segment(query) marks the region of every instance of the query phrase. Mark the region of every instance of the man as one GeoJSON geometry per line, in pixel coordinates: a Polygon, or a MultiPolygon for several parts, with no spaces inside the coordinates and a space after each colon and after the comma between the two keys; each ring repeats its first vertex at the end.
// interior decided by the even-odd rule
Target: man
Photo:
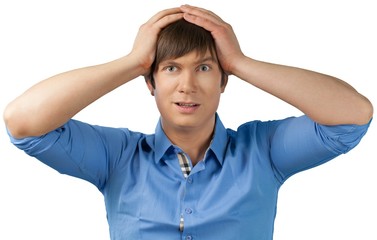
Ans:
{"type": "Polygon", "coordinates": [[[204,9],[185,5],[178,8],[169,9],[159,12],[140,28],[132,50],[127,56],[104,64],[74,70],[54,76],[35,85],[7,106],[4,117],[8,131],[14,144],[60,172],[84,179],[94,184],[104,194],[111,239],[272,239],[278,189],[291,175],[323,163],[354,148],[365,134],[372,119],[373,110],[371,102],[343,81],[326,75],[302,69],[261,62],[248,57],[243,54],[231,26],[213,13],[204,9]],[[89,125],[72,119],[75,114],[97,99],[139,76],[145,76],[149,90],[155,98],[161,117],[154,134],[149,135],[128,130],[89,125]],[[287,102],[303,112],[304,116],[272,121],[251,121],[242,125],[235,131],[224,127],[216,113],[221,94],[225,89],[229,75],[233,75],[287,102]]]}

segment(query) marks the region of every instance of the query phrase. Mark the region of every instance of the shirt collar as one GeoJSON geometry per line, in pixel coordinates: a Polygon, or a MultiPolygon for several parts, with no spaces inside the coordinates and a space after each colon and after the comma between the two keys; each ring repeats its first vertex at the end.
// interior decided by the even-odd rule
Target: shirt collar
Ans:
{"type": "MultiPolygon", "coordinates": [[[[223,164],[224,158],[224,153],[226,149],[227,141],[227,132],[219,117],[216,112],[216,118],[214,136],[211,144],[209,148],[214,154],[221,165],[223,164]]],[[[162,128],[161,119],[160,118],[156,127],[155,132],[155,144],[154,142],[155,150],[155,162],[158,163],[169,149],[173,147],[173,145],[168,138],[162,128]]]]}
{"type": "Polygon", "coordinates": [[[225,153],[228,141],[228,138],[227,131],[220,119],[217,113],[216,114],[216,119],[214,135],[210,148],[215,155],[221,165],[223,164],[224,158],[225,153]]]}
{"type": "Polygon", "coordinates": [[[169,148],[171,148],[173,145],[168,138],[162,128],[161,119],[160,119],[157,124],[155,131],[155,140],[154,144],[155,150],[155,162],[157,163],[161,160],[163,156],[169,148]]]}

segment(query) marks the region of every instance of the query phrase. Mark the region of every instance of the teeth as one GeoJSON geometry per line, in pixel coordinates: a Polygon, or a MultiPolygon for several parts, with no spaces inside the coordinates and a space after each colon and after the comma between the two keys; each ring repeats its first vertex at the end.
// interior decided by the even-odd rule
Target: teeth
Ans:
{"type": "Polygon", "coordinates": [[[197,104],[190,104],[186,103],[188,104],[184,103],[179,103],[179,106],[190,107],[192,107],[196,105],[197,104]]]}

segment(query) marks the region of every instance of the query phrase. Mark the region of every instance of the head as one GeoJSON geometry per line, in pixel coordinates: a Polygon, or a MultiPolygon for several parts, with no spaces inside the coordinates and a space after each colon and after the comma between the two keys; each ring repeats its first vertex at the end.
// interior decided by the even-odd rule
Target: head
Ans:
{"type": "Polygon", "coordinates": [[[200,131],[204,127],[208,127],[208,132],[214,126],[215,114],[217,110],[221,94],[224,90],[227,82],[227,76],[222,69],[218,60],[216,53],[215,43],[210,32],[198,26],[184,20],[180,20],[169,25],[161,31],[158,39],[155,60],[152,66],[150,75],[147,79],[147,84],[149,89],[154,96],[159,110],[161,114],[161,119],[164,130],[177,128],[194,130],[195,126],[200,131]]]}
{"type": "MultiPolygon", "coordinates": [[[[155,84],[153,75],[156,69],[163,60],[170,59],[174,59],[185,55],[191,52],[195,51],[199,54],[204,56],[208,50],[213,58],[217,59],[215,44],[214,40],[210,32],[194,24],[188,22],[183,19],[181,19],[169,25],[160,32],[159,37],[157,41],[156,54],[155,59],[151,67],[151,71],[149,77],[148,75],[147,81],[150,81],[153,87],[155,87],[155,84]]],[[[225,73],[219,64],[222,73],[221,84],[224,85],[227,77],[225,73]]]]}

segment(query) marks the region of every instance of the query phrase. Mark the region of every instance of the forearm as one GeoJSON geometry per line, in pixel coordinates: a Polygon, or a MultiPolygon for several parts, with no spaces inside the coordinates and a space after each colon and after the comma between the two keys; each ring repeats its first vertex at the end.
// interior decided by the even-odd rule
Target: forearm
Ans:
{"type": "Polygon", "coordinates": [[[41,135],[59,127],[88,105],[99,98],[116,88],[142,74],[143,70],[137,65],[137,61],[133,61],[131,56],[127,56],[111,62],[99,65],[74,70],[56,75],[37,84],[32,87],[8,105],[4,113],[4,119],[7,127],[11,134],[17,138],[41,135]]]}
{"type": "Polygon", "coordinates": [[[328,125],[343,124],[365,124],[371,119],[373,111],[372,105],[367,98],[360,94],[353,88],[343,81],[327,75],[303,69],[280,65],[267,63],[258,61],[245,57],[235,62],[232,73],[247,82],[269,93],[294,106],[310,117],[310,118],[319,123],[328,125]]]}

